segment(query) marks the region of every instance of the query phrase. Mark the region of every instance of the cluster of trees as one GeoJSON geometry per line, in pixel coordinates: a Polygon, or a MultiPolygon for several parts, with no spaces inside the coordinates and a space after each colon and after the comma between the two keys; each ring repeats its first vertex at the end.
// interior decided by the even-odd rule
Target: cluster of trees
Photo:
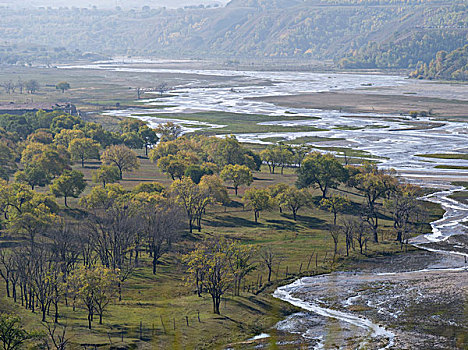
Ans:
{"type": "MultiPolygon", "coordinates": [[[[126,119],[120,122],[120,133],[109,132],[96,124],[83,122],[80,118],[55,112],[51,113],[38,112],[21,116],[1,116],[0,121],[0,171],[5,180],[0,180],[0,229],[21,244],[0,251],[0,275],[4,280],[7,297],[31,311],[40,311],[44,323],[50,317],[57,323],[64,305],[87,311],[87,326],[91,329],[94,322],[102,323],[109,305],[122,299],[122,286],[142,263],[142,255],[151,262],[153,275],[157,273],[157,266],[166,254],[175,253],[181,240],[195,229],[201,232],[203,220],[210,207],[229,204],[230,200],[225,183],[232,185],[237,196],[239,186],[251,186],[254,172],[259,170],[263,162],[274,172],[276,168],[295,167],[298,176],[296,185],[277,184],[268,187],[247,189],[243,195],[243,204],[252,211],[256,223],[262,211],[277,209],[290,212],[296,221],[300,211],[307,207],[318,207],[333,213],[333,222],[328,228],[334,243],[336,256],[341,237],[345,237],[347,255],[358,246],[362,254],[370,238],[378,243],[381,217],[385,214],[393,219],[396,240],[404,244],[423,218],[424,213],[419,204],[420,189],[414,186],[400,184],[392,171],[384,171],[369,163],[362,166],[345,166],[333,155],[310,151],[307,147],[292,147],[280,144],[269,146],[259,155],[240,144],[234,136],[223,138],[200,136],[183,136],[179,126],[168,122],[153,130],[140,120],[126,119]],[[126,171],[131,171],[139,167],[139,160],[132,148],[145,148],[158,167],[175,180],[167,188],[158,183],[143,183],[130,190],[117,183],[126,171]],[[71,169],[72,160],[83,165],[90,159],[100,159],[103,165],[92,174],[95,185],[86,196],[81,194],[87,184],[81,172],[71,169]],[[364,203],[354,205],[344,196],[338,194],[340,185],[356,190],[364,203]],[[66,207],[68,197],[80,198],[77,211],[62,210],[54,198],[64,197],[66,207]],[[33,189],[37,186],[49,186],[49,193],[39,193],[33,189]],[[322,198],[314,197],[309,188],[319,188],[322,198]],[[355,211],[354,216],[338,214],[355,211]]],[[[197,244],[194,249],[182,257],[190,280],[199,296],[205,293],[211,295],[214,313],[220,314],[221,297],[229,290],[238,296],[247,276],[259,266],[267,267],[269,282],[276,255],[269,249],[258,251],[250,246],[213,236],[197,244]]],[[[53,336],[52,330],[48,327],[51,340],[63,339],[53,336]]]]}
{"type": "Polygon", "coordinates": [[[270,145],[264,150],[259,153],[263,162],[268,165],[269,170],[271,174],[274,174],[276,168],[281,168],[281,173],[282,175],[285,167],[292,167],[296,166],[300,168],[305,157],[311,151],[311,147],[307,145],[301,145],[293,146],[285,144],[280,143],[276,144],[270,145]]]}
{"type": "Polygon", "coordinates": [[[14,94],[17,90],[19,94],[23,94],[25,92],[30,94],[34,94],[35,93],[39,90],[40,86],[40,85],[37,80],[32,79],[27,81],[22,81],[20,77],[16,82],[12,80],[5,81],[0,84],[3,88],[6,94],[14,94]]]}
{"type": "MultiPolygon", "coordinates": [[[[150,159],[155,162],[161,171],[169,175],[173,179],[181,179],[185,176],[189,176],[197,184],[203,175],[217,174],[224,171],[227,180],[227,174],[224,168],[231,166],[242,166],[238,169],[247,172],[259,170],[262,163],[261,158],[255,153],[240,144],[234,136],[228,136],[222,139],[214,137],[198,136],[192,137],[182,136],[169,141],[161,142],[150,152],[150,159]]],[[[239,184],[237,180],[233,180],[235,188],[247,181],[243,180],[239,184]]]]}
{"type": "MultiPolygon", "coordinates": [[[[297,170],[298,176],[296,187],[280,184],[261,189],[253,188],[246,191],[243,199],[248,208],[253,211],[256,223],[262,210],[270,210],[276,207],[285,208],[291,211],[295,221],[300,208],[315,205],[331,212],[334,218],[332,236],[337,238],[337,214],[351,209],[351,202],[345,197],[335,194],[329,196],[330,189],[336,189],[341,184],[355,189],[364,199],[362,204],[358,209],[360,229],[364,223],[369,235],[360,235],[360,241],[365,236],[377,243],[379,239],[380,220],[385,212],[390,212],[393,218],[396,235],[395,240],[403,244],[409,237],[409,233],[413,231],[424,218],[424,213],[417,200],[421,195],[421,191],[418,187],[400,184],[393,170],[379,170],[375,164],[367,163],[362,166],[344,166],[331,154],[312,152],[304,160],[301,167],[297,170]],[[322,194],[322,198],[319,203],[314,202],[313,197],[306,189],[310,187],[318,188],[322,194]]],[[[336,252],[337,240],[334,247],[336,252]]]]}
{"type": "Polygon", "coordinates": [[[0,159],[0,176],[7,181],[13,174],[18,182],[28,184],[33,189],[37,186],[45,186],[54,183],[50,190],[59,197],[77,197],[83,190],[86,185],[80,172],[71,169],[71,162],[79,162],[83,168],[86,161],[101,159],[103,166],[94,173],[94,180],[103,184],[115,182],[123,177],[123,172],[138,168],[139,162],[135,152],[129,148],[143,148],[147,150],[159,140],[156,131],[148,127],[145,123],[134,120],[124,120],[121,124],[122,133],[106,131],[100,124],[84,122],[78,117],[63,114],[58,112],[46,113],[41,111],[20,116],[10,115],[3,115],[0,119],[0,148],[2,152],[0,159]]]}
{"type": "Polygon", "coordinates": [[[30,65],[39,63],[49,66],[54,63],[69,62],[72,60],[81,59],[87,59],[92,60],[105,59],[106,57],[102,55],[88,52],[84,53],[75,48],[67,49],[63,47],[58,47],[54,44],[45,46],[32,44],[31,42],[24,42],[20,43],[7,43],[0,46],[0,64],[13,65],[30,65]]]}
{"type": "MultiPolygon", "coordinates": [[[[24,82],[21,78],[17,78],[19,79],[15,82],[12,80],[5,81],[0,84],[3,88],[6,94],[13,94],[17,92],[22,95],[25,92],[29,94],[35,94],[42,87],[37,80],[33,79],[24,82]]],[[[69,82],[59,82],[55,87],[63,93],[71,88],[69,82]]]]}
{"type": "Polygon", "coordinates": [[[220,315],[220,310],[221,298],[228,290],[232,289],[235,295],[240,295],[241,286],[246,276],[257,268],[256,251],[254,247],[230,241],[218,236],[215,236],[198,243],[193,251],[183,257],[189,276],[189,281],[195,284],[198,296],[202,296],[205,291],[211,296],[213,305],[213,312],[220,315]]]}
{"type": "Polygon", "coordinates": [[[429,64],[420,62],[415,71],[411,72],[410,77],[420,79],[438,79],[468,81],[468,44],[462,47],[448,53],[445,51],[439,51],[436,56],[435,59],[431,60],[429,64]]]}
{"type": "Polygon", "coordinates": [[[403,40],[398,37],[393,38],[388,42],[381,43],[377,42],[371,42],[364,46],[352,49],[342,58],[336,61],[338,67],[348,69],[403,68],[414,68],[423,66],[429,64],[439,50],[451,51],[458,48],[466,43],[466,36],[460,34],[460,30],[449,28],[445,29],[433,30],[430,35],[424,32],[417,32],[408,34],[403,40]]]}
{"type": "Polygon", "coordinates": [[[81,199],[82,216],[77,220],[63,214],[51,196],[37,193],[18,183],[8,184],[2,182],[0,186],[0,207],[2,211],[2,227],[7,234],[28,243],[12,249],[2,250],[0,257],[0,273],[6,284],[7,296],[34,312],[37,307],[42,314],[42,321],[46,321],[47,316],[52,308],[54,321],[58,322],[60,305],[70,305],[83,308],[88,311],[88,327],[91,328],[95,315],[99,316],[100,324],[108,304],[121,297],[122,284],[139,264],[140,255],[145,251],[152,257],[154,274],[160,259],[180,237],[183,228],[181,208],[177,203],[180,195],[171,193],[158,183],[138,185],[133,191],[126,191],[119,185],[95,186],[89,194],[81,199]]]}

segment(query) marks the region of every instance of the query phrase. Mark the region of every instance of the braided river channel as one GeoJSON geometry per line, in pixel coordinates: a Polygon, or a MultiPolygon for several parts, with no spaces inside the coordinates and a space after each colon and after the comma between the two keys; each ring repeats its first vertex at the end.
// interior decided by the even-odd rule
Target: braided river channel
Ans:
{"type": "Polygon", "coordinates": [[[217,129],[224,125],[182,119],[184,114],[202,112],[218,112],[261,115],[265,118],[260,124],[282,126],[285,131],[264,133],[240,133],[235,135],[241,142],[266,143],[270,140],[283,140],[325,138],[319,142],[307,142],[314,146],[347,147],[367,152],[380,161],[379,167],[395,169],[402,180],[438,190],[423,199],[440,204],[445,211],[444,218],[432,223],[432,233],[412,239],[411,243],[422,249],[418,252],[380,261],[370,261],[367,268],[299,279],[276,290],[273,295],[304,310],[292,315],[277,324],[274,331],[252,338],[250,345],[256,348],[267,348],[273,340],[280,348],[345,349],[466,349],[467,336],[459,332],[468,320],[468,301],[459,298],[459,291],[467,289],[468,223],[468,205],[448,197],[465,188],[451,184],[456,181],[468,181],[468,170],[449,170],[439,166],[468,166],[468,160],[427,158],[420,155],[435,153],[468,153],[468,121],[372,113],[352,113],[344,111],[301,108],[291,108],[264,101],[264,97],[297,95],[330,91],[343,92],[389,87],[405,89],[408,84],[413,84],[403,77],[383,75],[292,72],[274,72],[157,68],[103,62],[87,66],[65,67],[76,69],[94,69],[147,74],[170,74],[180,79],[180,84],[173,84],[169,96],[164,98],[146,93],[145,109],[135,108],[103,112],[109,115],[138,117],[153,126],[170,120],[181,125],[185,132],[206,128],[217,129]],[[296,126],[312,126],[321,130],[295,132],[287,130],[296,126]],[[286,115],[301,116],[294,120],[277,118],[286,115]]]}

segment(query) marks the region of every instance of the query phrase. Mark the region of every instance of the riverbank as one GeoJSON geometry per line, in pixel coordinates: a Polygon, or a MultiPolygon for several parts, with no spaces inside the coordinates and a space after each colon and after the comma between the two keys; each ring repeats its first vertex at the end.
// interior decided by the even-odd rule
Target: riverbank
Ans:
{"type": "Polygon", "coordinates": [[[258,348],[266,348],[274,341],[282,349],[291,349],[298,345],[317,348],[357,348],[363,345],[373,349],[464,349],[468,344],[466,319],[468,286],[465,281],[468,276],[468,268],[463,258],[418,250],[405,253],[383,257],[369,257],[350,263],[345,271],[323,275],[303,278],[291,284],[279,288],[275,294],[279,298],[310,311],[295,313],[276,325],[276,330],[264,338],[251,341],[252,348],[255,343],[258,348]]]}
{"type": "MultiPolygon", "coordinates": [[[[430,112],[431,115],[439,117],[468,117],[468,101],[456,99],[446,99],[440,98],[398,94],[392,95],[389,94],[355,90],[353,93],[345,92],[322,92],[307,94],[284,96],[276,96],[257,98],[256,100],[277,104],[277,105],[290,108],[302,108],[326,110],[335,110],[352,113],[400,114],[403,115],[409,115],[411,111],[426,112],[430,112]]],[[[468,86],[467,88],[467,97],[468,95],[468,86]]]]}

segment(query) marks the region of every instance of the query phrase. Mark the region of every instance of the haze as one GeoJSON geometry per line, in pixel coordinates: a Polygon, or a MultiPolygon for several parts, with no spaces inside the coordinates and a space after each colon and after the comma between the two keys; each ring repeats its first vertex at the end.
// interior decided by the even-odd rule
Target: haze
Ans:
{"type": "Polygon", "coordinates": [[[124,0],[90,0],[86,1],[76,0],[0,0],[0,6],[16,7],[20,8],[25,7],[41,7],[45,6],[50,7],[89,7],[96,6],[99,8],[112,8],[118,6],[125,8],[138,8],[144,6],[150,6],[154,8],[158,7],[177,8],[187,6],[202,5],[214,5],[212,4],[225,5],[229,0],[124,0]]]}

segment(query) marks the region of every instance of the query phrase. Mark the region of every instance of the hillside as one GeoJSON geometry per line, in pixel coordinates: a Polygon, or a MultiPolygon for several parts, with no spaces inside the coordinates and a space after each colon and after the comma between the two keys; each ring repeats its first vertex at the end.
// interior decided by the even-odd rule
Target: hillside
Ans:
{"type": "MultiPolygon", "coordinates": [[[[438,51],[444,50],[449,52],[468,43],[468,4],[461,0],[422,1],[418,0],[392,1],[318,0],[298,1],[280,0],[233,0],[224,8],[151,9],[147,7],[136,10],[110,9],[49,8],[16,10],[9,8],[2,8],[3,15],[0,19],[0,35],[4,49],[0,56],[0,62],[5,62],[4,56],[8,53],[12,63],[11,54],[17,54],[17,47],[35,46],[46,47],[49,52],[58,49],[82,53],[92,52],[109,55],[134,55],[185,58],[282,58],[302,60],[319,59],[332,59],[343,68],[401,68],[416,67],[417,62],[429,63],[438,51]]],[[[29,54],[26,62],[34,61],[34,54],[29,54]]]]}
{"type": "Polygon", "coordinates": [[[458,80],[468,81],[468,45],[466,45],[449,53],[445,51],[438,52],[435,59],[431,60],[430,64],[421,63],[415,71],[411,73],[411,77],[425,79],[435,79],[458,80]]]}

